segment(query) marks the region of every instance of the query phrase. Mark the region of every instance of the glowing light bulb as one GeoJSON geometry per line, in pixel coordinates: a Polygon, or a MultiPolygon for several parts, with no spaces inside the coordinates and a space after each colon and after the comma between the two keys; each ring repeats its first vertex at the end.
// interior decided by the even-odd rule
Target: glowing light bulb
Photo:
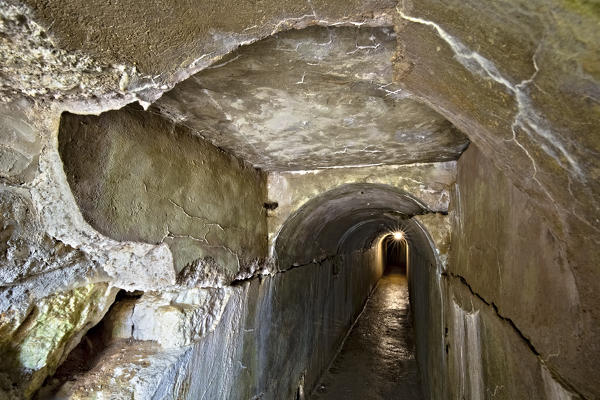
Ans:
{"type": "Polygon", "coordinates": [[[393,233],[393,238],[398,241],[403,240],[404,238],[404,232],[400,231],[398,231],[393,233]]]}

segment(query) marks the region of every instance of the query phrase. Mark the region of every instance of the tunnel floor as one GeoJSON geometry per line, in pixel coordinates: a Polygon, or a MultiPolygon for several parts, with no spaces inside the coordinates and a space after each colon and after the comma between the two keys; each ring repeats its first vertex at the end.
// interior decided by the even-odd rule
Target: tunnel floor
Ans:
{"type": "Polygon", "coordinates": [[[409,314],[409,296],[406,276],[397,268],[392,268],[390,272],[381,278],[366,305],[364,310],[349,335],[340,352],[311,398],[337,400],[342,399],[355,400],[423,399],[414,350],[414,336],[409,314]]]}

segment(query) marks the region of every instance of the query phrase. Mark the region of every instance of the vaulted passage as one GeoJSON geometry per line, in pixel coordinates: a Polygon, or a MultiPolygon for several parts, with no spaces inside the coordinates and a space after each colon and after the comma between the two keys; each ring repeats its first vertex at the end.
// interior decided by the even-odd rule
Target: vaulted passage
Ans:
{"type": "Polygon", "coordinates": [[[598,7],[585,0],[500,0],[492,4],[462,0],[376,1],[337,0],[188,2],[0,0],[0,361],[0,399],[223,400],[367,400],[600,399],[600,272],[600,144],[596,129],[600,122],[600,36],[598,7]]]}

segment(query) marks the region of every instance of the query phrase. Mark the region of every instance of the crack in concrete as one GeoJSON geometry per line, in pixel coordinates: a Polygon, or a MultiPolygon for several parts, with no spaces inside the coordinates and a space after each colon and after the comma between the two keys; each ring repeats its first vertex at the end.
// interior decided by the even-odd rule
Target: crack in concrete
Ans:
{"type": "Polygon", "coordinates": [[[255,272],[250,275],[246,277],[241,278],[237,278],[232,281],[231,286],[236,286],[252,280],[258,278],[260,278],[264,276],[268,276],[272,277],[278,274],[285,273],[298,268],[305,267],[311,265],[319,266],[323,264],[328,261],[332,260],[339,256],[339,254],[334,255],[328,255],[319,257],[307,262],[301,264],[295,263],[288,267],[283,269],[275,268],[277,269],[269,269],[270,260],[263,262],[259,268],[257,268],[255,272]]]}
{"type": "MultiPolygon", "coordinates": [[[[474,290],[474,289],[464,277],[460,275],[446,271],[441,273],[441,277],[452,278],[458,280],[467,288],[472,295],[481,301],[486,305],[492,308],[496,316],[508,324],[517,335],[536,357],[542,366],[544,366],[550,373],[553,379],[562,386],[565,390],[569,391],[578,396],[583,400],[587,399],[579,392],[547,364],[545,359],[541,353],[537,350],[529,338],[520,330],[512,319],[503,315],[495,303],[487,300],[481,295],[474,290]]],[[[471,302],[473,310],[475,308],[471,302]]]]}
{"type": "Polygon", "coordinates": [[[235,61],[241,57],[240,53],[233,58],[220,64],[212,65],[206,68],[207,70],[212,69],[216,69],[224,66],[235,61]]]}

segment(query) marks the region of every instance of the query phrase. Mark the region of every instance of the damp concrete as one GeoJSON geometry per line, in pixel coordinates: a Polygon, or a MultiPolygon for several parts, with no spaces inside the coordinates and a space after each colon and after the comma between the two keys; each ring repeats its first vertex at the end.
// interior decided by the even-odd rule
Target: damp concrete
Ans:
{"type": "Polygon", "coordinates": [[[381,278],[366,304],[364,310],[349,334],[340,352],[310,398],[312,399],[381,400],[385,399],[420,400],[424,398],[421,391],[417,363],[415,357],[414,335],[409,310],[409,299],[407,277],[397,268],[393,268],[381,278]]]}

